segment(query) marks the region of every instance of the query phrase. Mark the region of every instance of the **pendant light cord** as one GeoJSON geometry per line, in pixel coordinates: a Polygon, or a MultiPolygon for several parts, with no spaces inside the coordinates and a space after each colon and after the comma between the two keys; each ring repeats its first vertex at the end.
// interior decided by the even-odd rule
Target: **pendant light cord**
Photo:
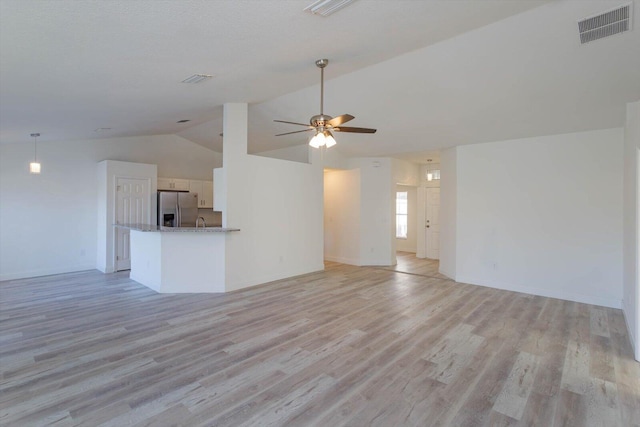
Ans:
{"type": "Polygon", "coordinates": [[[32,136],[34,139],[34,163],[37,162],[37,137],[41,136],[40,135],[40,133],[31,133],[30,136],[32,136]]]}

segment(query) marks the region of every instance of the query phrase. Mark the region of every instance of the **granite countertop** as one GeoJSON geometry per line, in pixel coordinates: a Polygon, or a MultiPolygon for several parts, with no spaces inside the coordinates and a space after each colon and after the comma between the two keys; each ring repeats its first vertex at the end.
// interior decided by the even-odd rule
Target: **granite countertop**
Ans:
{"type": "Polygon", "coordinates": [[[115,227],[119,227],[137,231],[148,232],[186,232],[209,233],[222,233],[227,232],[240,231],[240,229],[235,228],[213,227],[169,227],[147,224],[114,224],[115,227]]]}

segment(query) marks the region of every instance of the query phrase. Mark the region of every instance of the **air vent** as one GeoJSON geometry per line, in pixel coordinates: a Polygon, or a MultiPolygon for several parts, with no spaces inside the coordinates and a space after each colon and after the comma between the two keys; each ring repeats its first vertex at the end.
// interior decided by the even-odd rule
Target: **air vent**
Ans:
{"type": "Polygon", "coordinates": [[[325,17],[330,15],[347,6],[356,0],[318,0],[304,9],[304,10],[313,14],[318,15],[325,17]]]}
{"type": "Polygon", "coordinates": [[[202,74],[195,74],[191,76],[182,81],[182,83],[196,84],[207,80],[212,78],[213,76],[212,75],[202,74]]]}
{"type": "Polygon", "coordinates": [[[578,26],[581,43],[584,44],[599,39],[627,31],[631,29],[631,8],[632,4],[630,3],[604,13],[584,19],[578,22],[578,26]]]}

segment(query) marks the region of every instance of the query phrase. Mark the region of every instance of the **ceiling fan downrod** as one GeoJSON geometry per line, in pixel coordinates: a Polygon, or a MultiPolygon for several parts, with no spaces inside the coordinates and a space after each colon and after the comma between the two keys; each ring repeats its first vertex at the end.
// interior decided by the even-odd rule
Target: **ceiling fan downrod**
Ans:
{"type": "Polygon", "coordinates": [[[320,105],[320,114],[322,117],[323,113],[323,104],[324,82],[324,68],[328,65],[329,61],[328,59],[320,59],[316,61],[316,66],[321,69],[321,84],[320,105]]]}

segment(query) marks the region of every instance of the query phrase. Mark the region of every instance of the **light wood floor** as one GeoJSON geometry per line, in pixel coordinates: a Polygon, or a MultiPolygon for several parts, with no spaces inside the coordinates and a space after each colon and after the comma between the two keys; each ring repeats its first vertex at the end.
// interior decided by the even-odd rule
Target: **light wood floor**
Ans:
{"type": "Polygon", "coordinates": [[[621,311],[594,306],[461,284],[437,277],[437,264],[402,255],[404,272],[372,267],[352,267],[328,262],[325,271],[225,295],[160,295],[128,279],[127,273],[104,275],[94,271],[0,283],[1,334],[0,339],[1,372],[0,425],[221,426],[285,425],[290,426],[555,426],[632,426],[640,423],[640,364],[634,362],[621,311]]]}

